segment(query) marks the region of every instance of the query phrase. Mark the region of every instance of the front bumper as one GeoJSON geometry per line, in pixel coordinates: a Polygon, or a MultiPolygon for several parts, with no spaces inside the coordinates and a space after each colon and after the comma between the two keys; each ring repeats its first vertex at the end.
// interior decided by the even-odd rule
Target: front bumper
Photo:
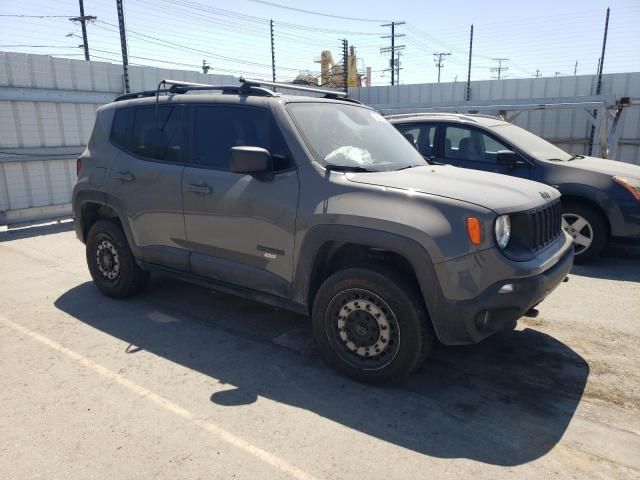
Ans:
{"type": "Polygon", "coordinates": [[[634,199],[617,201],[617,206],[620,213],[618,220],[614,218],[610,218],[611,226],[612,240],[616,243],[624,243],[634,245],[640,245],[640,203],[634,199]]]}
{"type": "MultiPolygon", "coordinates": [[[[551,253],[551,258],[546,261],[542,270],[531,275],[523,276],[521,272],[514,270],[511,276],[502,276],[498,281],[494,281],[474,297],[465,299],[451,299],[442,294],[431,306],[430,312],[439,341],[447,345],[458,345],[475,343],[511,325],[530,309],[538,304],[561,283],[571,270],[573,263],[573,250],[570,239],[563,238],[551,253]],[[500,293],[500,289],[507,284],[513,285],[513,291],[508,293],[500,293]]],[[[493,265],[483,265],[477,261],[476,268],[487,270],[485,277],[495,278],[491,271],[493,265]]],[[[473,279],[473,272],[467,272],[467,283],[477,284],[473,279]]],[[[458,281],[465,276],[456,271],[458,281]]],[[[442,266],[438,275],[442,283],[442,266]]],[[[494,271],[501,268],[493,266],[494,271]]]]}

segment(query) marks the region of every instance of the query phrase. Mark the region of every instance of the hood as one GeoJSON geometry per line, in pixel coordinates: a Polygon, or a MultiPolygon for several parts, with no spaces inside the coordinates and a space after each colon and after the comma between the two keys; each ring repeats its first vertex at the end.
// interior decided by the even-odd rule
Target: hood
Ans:
{"type": "Polygon", "coordinates": [[[560,193],[553,188],[543,184],[515,177],[444,165],[430,165],[396,171],[380,172],[347,173],[347,178],[353,182],[388,187],[449,198],[474,204],[494,211],[500,214],[521,211],[541,206],[560,197],[560,193]]]}
{"type": "Polygon", "coordinates": [[[586,157],[564,162],[551,162],[562,166],[579,170],[599,173],[610,176],[619,176],[640,179],[640,166],[620,161],[610,160],[594,157],[586,157]]]}

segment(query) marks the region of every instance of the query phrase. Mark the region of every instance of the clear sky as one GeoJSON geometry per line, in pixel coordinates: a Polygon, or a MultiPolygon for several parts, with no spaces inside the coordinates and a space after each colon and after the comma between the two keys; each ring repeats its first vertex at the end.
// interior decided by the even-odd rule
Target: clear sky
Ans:
{"type": "MultiPolygon", "coordinates": [[[[372,66],[374,85],[389,83],[389,56],[379,51],[389,43],[390,28],[379,26],[391,20],[407,22],[397,28],[398,44],[405,46],[401,53],[400,83],[423,83],[437,81],[433,52],[445,52],[442,82],[466,81],[470,25],[474,24],[472,79],[487,79],[495,76],[496,58],[504,58],[502,77],[515,78],[532,77],[537,71],[545,76],[595,73],[601,50],[606,7],[612,7],[604,73],[640,71],[640,0],[519,0],[449,1],[403,0],[380,2],[369,0],[307,2],[288,0],[257,1],[253,0],[125,0],[130,63],[199,71],[203,58],[212,66],[210,72],[271,79],[270,19],[274,20],[277,79],[289,82],[301,71],[319,72],[319,65],[313,62],[325,48],[331,50],[337,62],[341,55],[341,39],[345,38],[356,47],[359,66],[372,66]],[[281,8],[276,5],[319,12],[325,16],[281,8]]],[[[21,2],[0,1],[0,50],[30,52],[82,58],[80,27],[63,17],[79,15],[78,0],[28,0],[21,2]],[[32,18],[10,16],[17,15],[57,15],[61,18],[32,18]]],[[[97,15],[97,21],[87,27],[92,59],[117,63],[121,60],[115,0],[85,0],[85,15],[97,15]]]]}

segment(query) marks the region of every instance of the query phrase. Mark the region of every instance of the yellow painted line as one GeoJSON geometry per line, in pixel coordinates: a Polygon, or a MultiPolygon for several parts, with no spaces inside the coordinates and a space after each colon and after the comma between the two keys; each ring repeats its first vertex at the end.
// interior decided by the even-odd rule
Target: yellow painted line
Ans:
{"type": "Polygon", "coordinates": [[[68,357],[104,377],[119,384],[138,395],[154,403],[167,411],[187,420],[210,433],[219,439],[251,455],[293,478],[300,480],[316,480],[313,476],[294,466],[282,459],[238,437],[212,422],[198,419],[194,414],[169,400],[155,393],[150,390],[131,381],[121,375],[78,353],[65,347],[43,335],[0,315],[0,321],[9,327],[68,357]]]}

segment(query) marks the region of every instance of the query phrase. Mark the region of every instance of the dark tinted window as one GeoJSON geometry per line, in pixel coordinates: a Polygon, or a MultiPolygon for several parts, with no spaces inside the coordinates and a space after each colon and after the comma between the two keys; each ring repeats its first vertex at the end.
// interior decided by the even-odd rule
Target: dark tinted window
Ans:
{"type": "Polygon", "coordinates": [[[435,143],[435,134],[437,126],[436,124],[409,124],[405,125],[398,125],[397,128],[414,147],[423,155],[427,157],[435,155],[434,147],[435,143]]]}
{"type": "Polygon", "coordinates": [[[130,152],[147,158],[175,162],[180,161],[181,157],[182,140],[181,139],[183,107],[176,105],[164,105],[159,107],[151,106],[119,109],[114,120],[111,137],[112,141],[122,148],[130,152]]]}
{"type": "Polygon", "coordinates": [[[113,123],[111,135],[111,141],[115,144],[123,148],[128,149],[131,140],[130,135],[131,120],[133,109],[131,108],[121,108],[116,110],[115,117],[113,123]]]}
{"type": "Polygon", "coordinates": [[[290,158],[283,138],[270,113],[266,110],[251,108],[220,105],[195,106],[194,148],[193,157],[194,163],[205,165],[228,171],[230,163],[230,149],[235,146],[251,146],[264,148],[271,153],[274,163],[274,170],[288,169],[291,165],[290,158]]]}

